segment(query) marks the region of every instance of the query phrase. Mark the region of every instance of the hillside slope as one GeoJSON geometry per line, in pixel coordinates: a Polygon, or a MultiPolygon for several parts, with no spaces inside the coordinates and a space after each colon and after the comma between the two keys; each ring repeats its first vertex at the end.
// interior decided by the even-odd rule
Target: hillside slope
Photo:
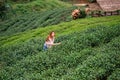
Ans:
{"type": "Polygon", "coordinates": [[[81,19],[79,20],[74,21],[58,24],[60,25],[48,26],[44,28],[39,28],[23,32],[23,33],[16,34],[11,36],[5,36],[4,38],[4,36],[0,38],[1,42],[0,43],[1,46],[7,45],[11,45],[17,43],[23,42],[30,39],[38,37],[38,38],[40,37],[45,38],[45,34],[46,35],[49,33],[47,32],[54,31],[59,35],[57,36],[62,35],[63,35],[71,33],[78,31],[85,30],[86,28],[100,26],[100,25],[104,25],[109,26],[109,25],[118,24],[120,21],[119,17],[120,17],[120,16],[111,16],[112,17],[108,17],[92,18],[81,19]]]}
{"type": "Polygon", "coordinates": [[[57,0],[36,0],[28,3],[24,3],[26,4],[21,3],[13,5],[13,9],[17,12],[20,13],[18,12],[23,13],[30,12],[35,11],[33,12],[38,11],[42,11],[51,10],[59,8],[63,7],[61,8],[72,6],[70,4],[57,0]]]}
{"type": "Polygon", "coordinates": [[[99,27],[91,29],[88,30],[82,33],[76,33],[66,36],[62,36],[57,39],[59,41],[64,40],[61,46],[55,47],[51,50],[46,52],[40,51],[41,52],[36,51],[40,46],[38,45],[42,45],[40,41],[33,40],[28,43],[23,45],[24,46],[16,46],[16,48],[10,48],[4,52],[3,50],[0,58],[2,62],[1,62],[0,79],[4,80],[13,79],[18,79],[29,80],[33,79],[38,80],[55,80],[53,79],[62,80],[70,79],[73,80],[77,80],[82,79],[80,80],[88,79],[93,80],[98,79],[103,80],[107,80],[106,78],[110,78],[108,80],[111,80],[113,77],[115,80],[119,80],[119,74],[118,76],[119,71],[115,72],[117,70],[119,70],[120,65],[119,60],[120,62],[120,43],[119,45],[120,39],[120,32],[117,30],[120,30],[120,26],[118,24],[117,26],[107,27],[99,27]],[[101,33],[103,34],[101,36],[100,32],[101,33]],[[116,77],[113,76],[115,75],[116,77]]]}
{"type": "Polygon", "coordinates": [[[17,34],[11,36],[3,37],[0,38],[0,55],[1,53],[0,60],[0,79],[3,80],[10,80],[8,79],[17,80],[111,80],[113,79],[118,80],[120,79],[119,75],[120,71],[120,22],[120,16],[112,16],[110,17],[90,18],[75,20],[76,21],[67,22],[52,26],[48,26],[44,28],[39,28],[32,30],[27,31],[17,34]],[[46,37],[50,31],[55,31],[56,35],[56,39],[55,42],[61,42],[62,44],[58,46],[54,46],[54,47],[47,51],[43,51],[43,47],[44,41],[46,37]]]}
{"type": "Polygon", "coordinates": [[[71,13],[72,10],[76,8],[74,7],[70,7],[68,8],[62,8],[51,10],[46,11],[42,12],[33,12],[25,15],[13,16],[12,19],[8,19],[8,20],[0,22],[0,36],[8,36],[13,35],[17,33],[23,32],[27,30],[30,30],[35,29],[39,27],[45,27],[51,25],[53,25],[63,22],[71,21],[72,20],[71,13]]]}

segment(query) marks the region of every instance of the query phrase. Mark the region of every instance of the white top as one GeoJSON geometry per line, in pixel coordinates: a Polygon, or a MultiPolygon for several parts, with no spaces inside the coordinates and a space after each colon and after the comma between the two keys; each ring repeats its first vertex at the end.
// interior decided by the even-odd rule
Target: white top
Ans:
{"type": "Polygon", "coordinates": [[[54,43],[54,37],[53,39],[49,38],[49,40],[45,42],[46,46],[49,48],[51,48],[54,43]]]}

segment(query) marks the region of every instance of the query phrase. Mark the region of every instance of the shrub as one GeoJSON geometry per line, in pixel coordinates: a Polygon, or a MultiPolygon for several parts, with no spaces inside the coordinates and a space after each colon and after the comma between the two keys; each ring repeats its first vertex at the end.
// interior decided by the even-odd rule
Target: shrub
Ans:
{"type": "MultiPolygon", "coordinates": [[[[25,15],[18,16],[16,17],[12,17],[14,18],[7,21],[9,22],[5,22],[1,23],[0,30],[0,34],[1,32],[0,36],[11,35],[15,34],[13,33],[18,33],[23,32],[27,30],[35,29],[39,27],[45,27],[50,25],[54,25],[59,23],[67,21],[71,21],[72,20],[71,15],[71,10],[72,10],[76,7],[71,7],[69,8],[62,8],[62,9],[60,8],[52,10],[44,11],[45,12],[40,12],[28,13],[25,15]]],[[[19,6],[21,9],[23,8],[19,6]]]]}
{"type": "Polygon", "coordinates": [[[92,2],[96,2],[96,0],[87,0],[92,3],[92,2]]]}
{"type": "Polygon", "coordinates": [[[108,78],[108,80],[119,80],[120,78],[120,68],[117,68],[108,78]]]}
{"type": "MultiPolygon", "coordinates": [[[[65,34],[63,36],[59,36],[55,41],[57,42],[62,41],[62,44],[58,46],[55,46],[47,51],[42,52],[42,49],[44,42],[43,38],[37,39],[30,39],[30,40],[23,43],[17,44],[13,46],[9,46],[1,47],[0,50],[0,69],[1,67],[0,74],[0,79],[2,80],[6,80],[13,79],[11,80],[18,79],[24,79],[28,80],[32,79],[55,80],[53,79],[58,80],[62,79],[65,80],[69,79],[80,80],[78,79],[85,80],[104,80],[108,78],[110,79],[119,78],[119,75],[116,75],[117,72],[115,70],[120,67],[120,55],[119,57],[120,49],[120,30],[119,23],[118,25],[106,26],[102,26],[91,28],[82,32],[73,32],[70,34],[65,34]],[[113,74],[113,77],[109,77],[112,76],[113,74]]],[[[62,29],[66,29],[67,28],[62,26],[66,26],[64,24],[60,24],[62,27],[62,29]]],[[[16,39],[20,36],[14,36],[13,38],[12,36],[12,40],[16,39]]],[[[34,37],[40,33],[36,33],[34,37]]],[[[40,34],[45,34],[48,32],[44,33],[40,32],[42,33],[40,34]]],[[[67,32],[69,30],[65,30],[67,32]]],[[[54,27],[57,28],[58,30],[58,27],[54,27]]],[[[69,28],[69,27],[70,26],[66,27],[69,28]]],[[[9,42],[9,37],[8,40],[9,42]]]]}

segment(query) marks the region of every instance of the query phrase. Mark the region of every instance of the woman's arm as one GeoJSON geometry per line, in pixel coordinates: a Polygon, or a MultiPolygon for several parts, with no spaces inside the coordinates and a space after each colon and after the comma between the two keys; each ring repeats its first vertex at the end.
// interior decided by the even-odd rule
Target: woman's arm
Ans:
{"type": "Polygon", "coordinates": [[[53,43],[53,47],[55,45],[60,45],[62,43],[58,42],[60,43],[53,43]]]}
{"type": "Polygon", "coordinates": [[[46,42],[47,45],[55,46],[56,45],[60,45],[62,43],[58,42],[60,43],[52,43],[46,42]]]}

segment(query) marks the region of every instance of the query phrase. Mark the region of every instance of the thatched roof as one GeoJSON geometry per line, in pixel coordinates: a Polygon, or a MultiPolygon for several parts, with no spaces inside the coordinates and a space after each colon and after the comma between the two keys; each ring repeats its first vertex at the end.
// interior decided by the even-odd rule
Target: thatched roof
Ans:
{"type": "Polygon", "coordinates": [[[113,11],[120,10],[120,0],[97,0],[98,5],[99,4],[103,11],[113,11]]]}

